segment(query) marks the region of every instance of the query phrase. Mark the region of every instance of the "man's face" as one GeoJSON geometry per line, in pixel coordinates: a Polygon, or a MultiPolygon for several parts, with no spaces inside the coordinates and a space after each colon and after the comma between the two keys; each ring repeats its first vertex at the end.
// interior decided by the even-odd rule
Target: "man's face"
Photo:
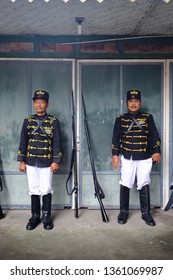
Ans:
{"type": "Polygon", "coordinates": [[[137,99],[131,99],[127,101],[127,105],[128,111],[132,114],[136,114],[139,110],[141,106],[141,101],[137,99]]]}
{"type": "Polygon", "coordinates": [[[37,98],[39,99],[37,99],[33,102],[33,106],[35,110],[38,115],[44,115],[46,112],[47,106],[48,108],[48,103],[43,99],[37,98]]]}

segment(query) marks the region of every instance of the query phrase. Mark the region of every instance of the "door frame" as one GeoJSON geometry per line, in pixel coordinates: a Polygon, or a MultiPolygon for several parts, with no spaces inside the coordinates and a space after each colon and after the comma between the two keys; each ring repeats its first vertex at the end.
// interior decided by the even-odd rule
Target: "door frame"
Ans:
{"type": "MultiPolygon", "coordinates": [[[[77,108],[78,106],[77,128],[79,143],[80,141],[80,109],[81,99],[80,101],[81,95],[81,69],[82,65],[89,64],[91,65],[98,64],[149,64],[147,63],[154,64],[163,64],[163,81],[161,81],[162,90],[161,91],[162,104],[161,118],[163,119],[162,126],[162,135],[160,135],[162,140],[162,150],[161,154],[162,159],[160,175],[161,177],[160,183],[161,181],[161,204],[162,202],[161,208],[163,209],[166,205],[169,199],[170,172],[170,140],[169,142],[170,136],[170,118],[171,114],[170,107],[170,98],[171,94],[170,87],[170,62],[173,62],[173,60],[157,59],[125,59],[121,60],[113,59],[107,60],[109,59],[78,59],[77,62],[77,84],[76,82],[77,88],[77,108]]],[[[78,162],[80,162],[81,154],[79,153],[78,157],[78,162]]],[[[81,174],[80,166],[78,166],[80,173],[81,174]]],[[[82,178],[79,178],[80,183],[82,178]]]]}

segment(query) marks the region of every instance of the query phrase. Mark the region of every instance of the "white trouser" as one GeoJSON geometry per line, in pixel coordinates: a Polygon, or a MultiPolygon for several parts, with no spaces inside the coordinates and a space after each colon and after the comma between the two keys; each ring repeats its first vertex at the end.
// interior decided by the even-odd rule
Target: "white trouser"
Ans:
{"type": "Polygon", "coordinates": [[[141,190],[143,186],[148,185],[150,185],[151,180],[150,179],[151,172],[152,168],[152,160],[151,158],[144,160],[132,160],[132,158],[129,160],[124,158],[124,156],[121,156],[121,173],[120,184],[129,188],[132,189],[135,181],[135,178],[137,178],[137,190],[141,190]]]}
{"type": "Polygon", "coordinates": [[[46,195],[49,193],[53,194],[52,184],[53,172],[52,172],[50,167],[42,168],[37,167],[35,166],[31,166],[27,165],[26,168],[27,175],[29,188],[29,194],[32,195],[46,195]]]}

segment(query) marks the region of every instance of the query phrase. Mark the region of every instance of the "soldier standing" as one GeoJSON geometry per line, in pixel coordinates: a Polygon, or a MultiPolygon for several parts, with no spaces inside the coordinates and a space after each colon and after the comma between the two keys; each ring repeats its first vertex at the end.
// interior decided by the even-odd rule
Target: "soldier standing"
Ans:
{"type": "Polygon", "coordinates": [[[141,92],[138,90],[129,90],[127,93],[127,106],[128,112],[117,117],[114,125],[112,141],[112,165],[115,170],[121,165],[120,192],[120,212],[118,216],[118,223],[123,224],[127,222],[129,210],[129,193],[134,184],[135,178],[137,178],[137,190],[139,190],[140,206],[143,219],[147,225],[152,226],[156,224],[150,212],[150,192],[149,188],[151,171],[153,162],[160,163],[160,138],[154,122],[153,116],[151,114],[140,112],[141,102],[141,92]],[[119,157],[121,154],[121,160],[119,157]]]}
{"type": "Polygon", "coordinates": [[[41,89],[34,92],[33,104],[36,114],[29,116],[24,119],[23,125],[21,131],[20,143],[17,160],[20,161],[19,166],[19,171],[28,173],[27,174],[29,190],[29,194],[31,197],[31,211],[32,215],[26,226],[26,230],[33,230],[40,222],[40,195],[42,198],[42,220],[44,229],[49,230],[53,228],[53,223],[51,217],[51,205],[53,189],[52,188],[52,180],[53,174],[59,167],[62,158],[60,130],[59,120],[55,117],[48,114],[47,113],[49,98],[49,93],[41,89]]]}

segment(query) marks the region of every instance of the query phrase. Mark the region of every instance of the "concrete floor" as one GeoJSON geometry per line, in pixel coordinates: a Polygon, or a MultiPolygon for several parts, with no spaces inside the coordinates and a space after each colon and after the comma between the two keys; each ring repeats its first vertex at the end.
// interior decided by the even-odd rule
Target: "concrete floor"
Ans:
{"type": "Polygon", "coordinates": [[[127,224],[121,226],[117,222],[117,216],[120,210],[106,210],[110,220],[109,223],[102,223],[101,215],[99,210],[94,210],[80,209],[79,212],[80,215],[78,219],[74,218],[73,210],[69,209],[63,210],[53,210],[52,214],[54,222],[54,229],[49,231],[44,230],[41,223],[34,231],[28,231],[25,229],[27,221],[30,217],[30,210],[3,210],[4,214],[6,215],[4,219],[0,220],[0,259],[5,260],[94,260],[173,260],[173,208],[166,212],[160,209],[155,209],[151,211],[156,222],[156,227],[147,226],[141,218],[140,210],[130,210],[130,215],[127,224]]]}

